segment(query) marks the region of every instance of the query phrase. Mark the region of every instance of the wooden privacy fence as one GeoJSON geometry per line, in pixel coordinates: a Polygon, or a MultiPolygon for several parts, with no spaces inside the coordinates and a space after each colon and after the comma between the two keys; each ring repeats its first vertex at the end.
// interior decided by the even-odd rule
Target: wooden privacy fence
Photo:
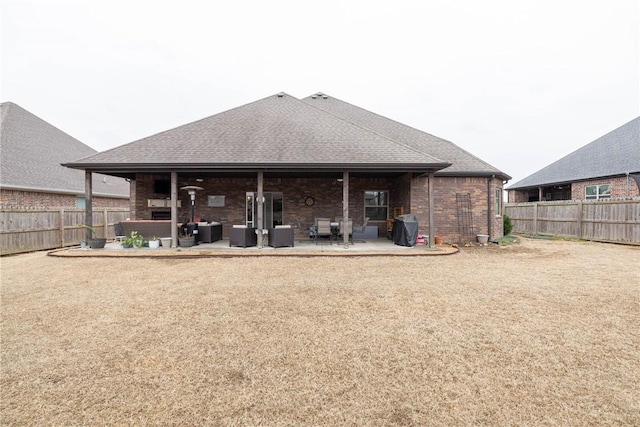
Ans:
{"type": "MultiPolygon", "coordinates": [[[[86,236],[86,229],[79,224],[85,224],[85,209],[57,209],[55,210],[0,210],[0,255],[4,255],[78,245],[86,236]]],[[[108,209],[94,209],[92,219],[93,225],[96,230],[96,237],[115,238],[114,224],[125,220],[129,215],[129,209],[106,208],[108,209]]]]}
{"type": "Polygon", "coordinates": [[[607,201],[557,201],[509,204],[505,205],[505,214],[511,218],[514,232],[530,234],[552,235],[578,238],[597,241],[633,244],[640,244],[640,200],[609,200],[607,201]]]}

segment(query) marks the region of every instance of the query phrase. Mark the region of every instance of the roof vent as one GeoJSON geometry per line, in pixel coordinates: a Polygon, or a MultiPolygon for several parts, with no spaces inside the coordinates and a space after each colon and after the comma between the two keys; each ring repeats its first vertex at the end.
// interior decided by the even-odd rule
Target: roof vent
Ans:
{"type": "Polygon", "coordinates": [[[281,98],[284,97],[285,93],[283,92],[281,92],[277,94],[277,97],[281,98]]]}
{"type": "Polygon", "coordinates": [[[326,99],[329,97],[321,92],[317,92],[319,93],[312,95],[312,99],[318,99],[316,98],[321,97],[322,99],[326,99]]]}

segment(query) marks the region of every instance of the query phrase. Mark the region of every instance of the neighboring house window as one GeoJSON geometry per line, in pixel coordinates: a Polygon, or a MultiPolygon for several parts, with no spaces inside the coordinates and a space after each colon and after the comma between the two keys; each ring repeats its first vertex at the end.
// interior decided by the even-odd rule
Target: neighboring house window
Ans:
{"type": "Polygon", "coordinates": [[[605,184],[603,185],[597,185],[587,186],[585,189],[585,196],[586,200],[592,200],[607,199],[611,197],[611,190],[609,184],[605,184]]]}
{"type": "Polygon", "coordinates": [[[495,192],[495,215],[497,216],[501,216],[502,214],[502,190],[496,187],[495,192]]]}
{"type": "Polygon", "coordinates": [[[388,217],[388,191],[365,191],[365,217],[369,217],[369,219],[373,221],[380,220],[385,221],[388,217]]]}
{"type": "Polygon", "coordinates": [[[76,206],[79,209],[85,209],[86,207],[86,201],[85,197],[77,197],[76,206]]]}

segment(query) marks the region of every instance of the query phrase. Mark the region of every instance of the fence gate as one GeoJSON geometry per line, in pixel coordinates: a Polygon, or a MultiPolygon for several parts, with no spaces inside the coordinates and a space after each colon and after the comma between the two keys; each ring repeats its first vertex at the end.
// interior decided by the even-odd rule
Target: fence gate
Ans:
{"type": "Polygon", "coordinates": [[[471,199],[469,193],[457,193],[456,198],[457,210],[458,228],[461,242],[471,239],[471,240],[475,239],[475,235],[474,231],[471,199]]]}

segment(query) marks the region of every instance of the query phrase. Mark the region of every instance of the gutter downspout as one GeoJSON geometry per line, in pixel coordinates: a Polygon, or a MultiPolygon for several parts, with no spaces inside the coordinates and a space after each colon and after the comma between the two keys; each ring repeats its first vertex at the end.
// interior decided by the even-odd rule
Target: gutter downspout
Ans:
{"type": "Polygon", "coordinates": [[[626,197],[629,198],[630,196],[630,176],[629,172],[626,172],[626,197]]]}

